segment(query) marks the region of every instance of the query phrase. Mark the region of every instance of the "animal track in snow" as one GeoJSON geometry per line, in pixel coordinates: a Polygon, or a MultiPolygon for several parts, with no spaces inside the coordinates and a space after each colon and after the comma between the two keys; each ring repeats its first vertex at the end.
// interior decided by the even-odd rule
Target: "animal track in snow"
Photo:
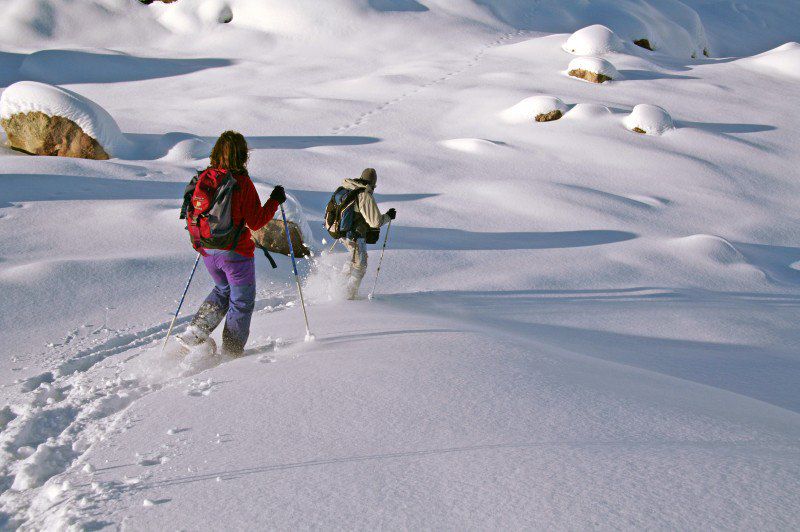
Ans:
{"type": "Polygon", "coordinates": [[[466,63],[461,68],[449,72],[439,77],[419,85],[415,88],[410,90],[391,100],[384,102],[368,111],[361,114],[353,122],[337,127],[333,128],[331,134],[338,135],[363,125],[367,119],[405,100],[409,97],[431,87],[447,81],[463,73],[477,65],[488,50],[501,45],[514,38],[529,33],[525,29],[513,32],[507,33],[495,40],[485,45],[466,63]]]}

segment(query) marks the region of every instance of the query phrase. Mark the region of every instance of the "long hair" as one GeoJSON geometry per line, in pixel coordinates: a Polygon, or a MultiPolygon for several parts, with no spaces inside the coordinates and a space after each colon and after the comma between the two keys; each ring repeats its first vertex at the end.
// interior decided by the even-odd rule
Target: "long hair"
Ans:
{"type": "Polygon", "coordinates": [[[210,157],[211,167],[227,170],[236,173],[247,173],[248,148],[247,143],[244,137],[241,133],[229,130],[222,133],[216,142],[212,150],[210,157]]]}

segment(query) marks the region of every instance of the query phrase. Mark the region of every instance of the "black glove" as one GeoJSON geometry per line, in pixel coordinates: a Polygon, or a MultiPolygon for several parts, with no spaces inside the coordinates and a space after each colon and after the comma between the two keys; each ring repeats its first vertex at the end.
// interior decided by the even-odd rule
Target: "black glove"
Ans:
{"type": "Polygon", "coordinates": [[[390,208],[386,213],[388,217],[392,220],[394,220],[396,217],[396,211],[394,208],[390,208]]]}
{"type": "Polygon", "coordinates": [[[281,185],[277,185],[273,190],[270,195],[270,199],[276,201],[280,204],[284,203],[286,200],[286,194],[284,189],[281,185]]]}

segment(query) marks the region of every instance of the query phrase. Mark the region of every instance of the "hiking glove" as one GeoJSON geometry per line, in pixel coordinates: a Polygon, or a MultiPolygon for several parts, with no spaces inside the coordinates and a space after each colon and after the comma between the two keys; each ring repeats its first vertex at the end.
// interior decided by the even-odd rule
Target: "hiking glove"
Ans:
{"type": "Polygon", "coordinates": [[[394,220],[396,217],[396,211],[394,208],[390,208],[386,213],[388,217],[392,220],[394,220]]]}
{"type": "Polygon", "coordinates": [[[270,199],[276,201],[280,204],[284,203],[287,200],[284,188],[280,185],[275,187],[270,195],[270,199]]]}

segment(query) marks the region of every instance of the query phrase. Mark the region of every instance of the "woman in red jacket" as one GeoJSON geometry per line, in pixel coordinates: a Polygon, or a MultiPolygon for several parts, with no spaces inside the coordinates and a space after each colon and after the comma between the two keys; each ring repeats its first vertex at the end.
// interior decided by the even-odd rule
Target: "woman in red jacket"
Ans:
{"type": "Polygon", "coordinates": [[[211,154],[209,167],[204,171],[228,173],[238,182],[232,196],[232,218],[235,226],[245,224],[236,244],[230,250],[204,249],[203,261],[216,285],[199,309],[180,339],[187,345],[198,345],[206,341],[211,333],[225,317],[225,323],[222,336],[222,354],[229,356],[241,356],[248,338],[256,291],[255,282],[254,253],[255,246],[249,230],[258,230],[272,220],[278,208],[286,199],[284,188],[277,185],[273,190],[268,201],[262,206],[259,196],[247,172],[248,148],[245,138],[238,132],[226,131],[217,140],[211,154]]]}

